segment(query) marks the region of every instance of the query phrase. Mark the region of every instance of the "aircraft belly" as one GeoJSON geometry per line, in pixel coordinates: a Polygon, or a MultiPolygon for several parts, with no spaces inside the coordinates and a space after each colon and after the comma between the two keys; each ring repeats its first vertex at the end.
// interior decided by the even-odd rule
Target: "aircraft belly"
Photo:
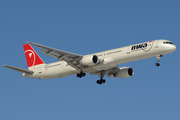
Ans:
{"type": "Polygon", "coordinates": [[[114,64],[109,65],[105,65],[101,64],[103,65],[97,65],[92,67],[91,70],[86,71],[89,72],[93,72],[97,71],[104,70],[112,68],[116,66],[115,64],[113,65],[114,64]]]}

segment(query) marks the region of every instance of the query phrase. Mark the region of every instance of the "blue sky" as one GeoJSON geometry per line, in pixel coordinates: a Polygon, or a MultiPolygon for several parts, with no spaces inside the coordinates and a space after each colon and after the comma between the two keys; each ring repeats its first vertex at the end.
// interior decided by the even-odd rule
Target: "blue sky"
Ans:
{"type": "MultiPolygon", "coordinates": [[[[67,51],[85,55],[88,54],[148,41],[158,39],[166,39],[170,40],[178,47],[180,43],[179,39],[180,27],[180,9],[178,0],[151,0],[147,1],[143,0],[108,0],[72,0],[64,1],[56,0],[46,1],[48,0],[40,1],[31,0],[27,1],[21,0],[16,1],[5,0],[0,2],[0,35],[1,45],[0,49],[1,53],[0,82],[0,120],[37,120],[41,119],[46,120],[70,120],[74,119],[79,120],[132,120],[136,119],[141,120],[157,120],[161,119],[166,120],[172,119],[179,120],[180,116],[180,99],[179,60],[179,49],[175,52],[161,58],[161,65],[159,68],[155,67],[156,58],[152,58],[119,65],[120,68],[126,66],[134,68],[135,74],[133,78],[123,79],[117,78],[117,79],[105,77],[106,83],[100,86],[95,83],[98,77],[87,74],[86,78],[78,79],[75,75],[57,79],[40,80],[21,77],[21,73],[2,67],[5,64],[19,67],[27,69],[23,47],[24,42],[30,41],[67,51]]],[[[49,56],[45,56],[38,47],[34,47],[43,60],[47,63],[55,62],[57,60],[49,56]]]]}

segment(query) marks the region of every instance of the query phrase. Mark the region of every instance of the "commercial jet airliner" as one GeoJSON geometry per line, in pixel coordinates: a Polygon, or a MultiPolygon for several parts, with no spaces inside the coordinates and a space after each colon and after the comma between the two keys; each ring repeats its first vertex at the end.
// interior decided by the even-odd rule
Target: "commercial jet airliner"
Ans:
{"type": "Polygon", "coordinates": [[[163,39],[159,39],[161,40],[156,40],[142,43],[128,46],[110,50],[96,53],[87,55],[82,55],[69,52],[49,47],[35,43],[31,42],[27,42],[28,44],[23,45],[28,67],[28,70],[20,68],[7,65],[3,65],[6,67],[22,73],[23,73],[22,76],[29,78],[48,79],[55,78],[59,78],[76,74],[76,76],[80,78],[84,77],[87,73],[89,73],[93,75],[99,75],[100,79],[95,82],[98,82],[96,83],[102,85],[100,84],[107,82],[103,78],[105,75],[109,77],[113,77],[128,78],[133,76],[134,72],[133,68],[129,67],[123,67],[119,68],[118,65],[121,64],[125,63],[153,57],[157,57],[157,61],[155,64],[156,66],[160,66],[160,58],[164,55],[174,52],[177,48],[171,41],[163,39]],[[42,49],[41,51],[47,55],[51,56],[57,59],[58,61],[53,63],[47,64],[45,64],[43,60],[42,60],[31,46],[32,45],[33,45],[42,49]]]}

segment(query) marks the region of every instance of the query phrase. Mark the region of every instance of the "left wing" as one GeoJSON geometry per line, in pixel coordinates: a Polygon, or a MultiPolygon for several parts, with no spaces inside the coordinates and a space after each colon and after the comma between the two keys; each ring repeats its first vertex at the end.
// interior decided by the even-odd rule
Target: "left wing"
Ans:
{"type": "Polygon", "coordinates": [[[31,42],[26,42],[29,44],[33,45],[37,47],[42,48],[42,49],[41,51],[47,55],[51,56],[59,60],[63,60],[67,62],[68,64],[69,65],[74,68],[78,70],[80,70],[79,62],[83,57],[83,55],[73,53],[57,49],[49,47],[35,43],[31,42]]]}

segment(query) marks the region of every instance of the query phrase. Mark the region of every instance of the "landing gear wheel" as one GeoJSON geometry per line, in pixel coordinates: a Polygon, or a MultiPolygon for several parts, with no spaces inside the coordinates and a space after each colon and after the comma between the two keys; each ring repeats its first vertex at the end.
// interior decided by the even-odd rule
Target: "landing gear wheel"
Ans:
{"type": "Polygon", "coordinates": [[[85,77],[86,73],[83,73],[81,70],[81,72],[76,75],[76,76],[80,78],[85,77]]]}
{"type": "Polygon", "coordinates": [[[103,78],[105,74],[105,70],[102,70],[100,73],[100,80],[97,80],[96,83],[101,85],[101,84],[106,82],[105,78],[104,80],[103,78]]]}
{"type": "Polygon", "coordinates": [[[82,78],[82,75],[78,73],[77,76],[77,77],[82,78]]]}
{"type": "Polygon", "coordinates": [[[101,80],[97,80],[97,82],[96,83],[101,85],[102,83],[102,81],[101,80]]]}
{"type": "Polygon", "coordinates": [[[104,79],[102,79],[102,83],[105,83],[107,81],[104,79]]]}
{"type": "Polygon", "coordinates": [[[104,79],[100,79],[102,80],[97,80],[96,83],[101,85],[101,84],[106,82],[106,80],[104,79]]]}
{"type": "Polygon", "coordinates": [[[75,76],[80,77],[80,74],[79,73],[75,76]]]}
{"type": "Polygon", "coordinates": [[[155,65],[159,67],[160,65],[161,64],[156,62],[155,65]]]}
{"type": "Polygon", "coordinates": [[[86,73],[82,73],[82,76],[85,77],[86,73]]]}

